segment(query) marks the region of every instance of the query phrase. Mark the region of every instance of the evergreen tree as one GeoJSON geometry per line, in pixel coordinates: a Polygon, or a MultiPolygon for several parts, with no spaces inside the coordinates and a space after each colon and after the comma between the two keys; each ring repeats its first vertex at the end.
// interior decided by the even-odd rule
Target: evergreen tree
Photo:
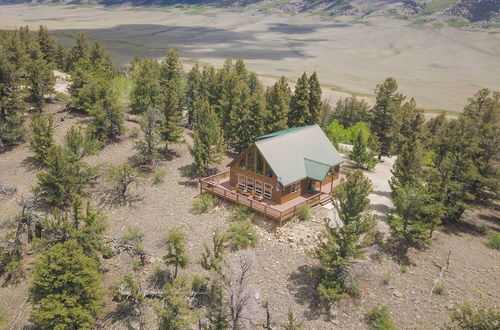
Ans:
{"type": "Polygon", "coordinates": [[[30,143],[30,149],[34,152],[37,159],[43,162],[46,158],[48,154],[48,150],[55,144],[53,136],[54,132],[53,119],[51,115],[38,115],[33,118],[30,127],[31,132],[30,143]]]}
{"type": "Polygon", "coordinates": [[[43,55],[40,50],[37,44],[34,44],[30,52],[30,60],[27,66],[26,78],[28,89],[28,99],[38,112],[41,112],[45,103],[45,95],[54,91],[55,78],[51,66],[43,59],[43,55]]]}
{"type": "Polygon", "coordinates": [[[182,117],[182,110],[183,80],[183,74],[182,65],[179,59],[179,56],[176,50],[171,49],[167,51],[165,58],[160,65],[160,74],[159,78],[161,91],[161,97],[160,106],[162,110],[163,117],[161,121],[161,128],[160,133],[162,140],[165,144],[166,151],[169,145],[181,142],[183,131],[179,124],[182,117]]]}
{"type": "Polygon", "coordinates": [[[201,103],[204,96],[203,93],[203,84],[202,75],[199,69],[198,63],[197,62],[190,71],[187,76],[186,85],[185,100],[185,104],[187,109],[188,115],[188,125],[192,125],[196,120],[195,119],[196,107],[201,103]]]}
{"type": "Polygon", "coordinates": [[[405,187],[417,184],[423,177],[423,161],[424,154],[421,146],[419,140],[415,140],[411,141],[408,141],[407,144],[403,145],[391,172],[393,176],[390,180],[390,185],[393,192],[393,198],[398,187],[405,187]]]}
{"type": "Polygon", "coordinates": [[[94,82],[87,86],[89,88],[95,88],[97,90],[95,103],[90,105],[89,112],[92,118],[89,124],[88,128],[92,137],[103,143],[105,143],[111,139],[115,138],[123,132],[124,126],[124,110],[118,99],[118,94],[109,81],[105,80],[100,80],[94,82]]]}
{"type": "Polygon", "coordinates": [[[354,125],[359,122],[369,122],[369,107],[365,100],[359,100],[355,97],[346,98],[340,99],[337,103],[333,113],[332,119],[336,120],[345,127],[350,127],[354,125]]]}
{"type": "Polygon", "coordinates": [[[288,127],[294,127],[303,126],[307,124],[309,119],[312,118],[309,107],[310,105],[309,81],[305,72],[297,81],[294,92],[291,98],[290,109],[288,117],[288,127]]]}
{"type": "Polygon", "coordinates": [[[404,99],[403,95],[397,92],[398,85],[394,78],[387,78],[383,84],[377,85],[376,92],[376,101],[375,105],[370,111],[370,117],[371,129],[380,143],[379,160],[384,156],[392,155],[395,143],[399,133],[400,126],[398,120],[401,105],[404,99]]]}
{"type": "Polygon", "coordinates": [[[58,146],[53,146],[48,151],[44,163],[46,168],[37,174],[38,183],[34,190],[47,204],[61,208],[65,208],[69,206],[75,195],[81,194],[82,190],[89,180],[89,170],[87,164],[75,159],[73,154],[65,148],[58,146]]]}
{"type": "Polygon", "coordinates": [[[141,59],[133,66],[132,79],[132,83],[133,85],[130,97],[131,99],[131,109],[133,114],[140,114],[151,108],[157,108],[159,104],[160,87],[159,82],[159,72],[160,68],[158,63],[156,60],[146,59],[141,59]]]}
{"type": "Polygon", "coordinates": [[[82,31],[75,36],[75,45],[71,48],[67,64],[67,71],[72,71],[75,65],[79,60],[86,59],[88,60],[90,53],[90,47],[88,42],[87,37],[82,31]]]}
{"type": "Polygon", "coordinates": [[[374,168],[377,162],[374,157],[376,156],[373,151],[369,147],[369,142],[370,136],[365,136],[368,135],[361,130],[359,130],[356,138],[354,142],[352,151],[349,153],[349,157],[355,162],[358,167],[363,169],[370,170],[374,168]]]}
{"type": "Polygon", "coordinates": [[[12,144],[20,140],[23,135],[23,130],[22,126],[23,122],[23,112],[25,107],[22,99],[19,72],[12,63],[8,60],[6,52],[0,50],[0,152],[12,144]]]}
{"type": "Polygon", "coordinates": [[[167,266],[174,266],[174,273],[173,277],[177,278],[178,268],[184,268],[187,266],[189,259],[185,251],[185,234],[177,228],[174,228],[168,231],[166,241],[167,254],[163,257],[164,261],[167,266]]]}
{"type": "Polygon", "coordinates": [[[399,155],[402,149],[405,145],[413,143],[413,141],[420,140],[422,136],[423,131],[424,117],[421,110],[416,110],[416,101],[412,98],[409,102],[405,102],[402,106],[400,110],[398,117],[399,127],[399,131],[396,138],[394,148],[394,153],[399,155]]]}
{"type": "Polygon", "coordinates": [[[224,330],[229,329],[229,324],[225,305],[224,298],[224,294],[223,289],[218,283],[214,282],[210,287],[209,296],[210,300],[207,308],[208,330],[224,330]]]}
{"type": "Polygon", "coordinates": [[[322,91],[316,72],[315,72],[310,76],[309,81],[309,116],[306,120],[306,124],[311,125],[318,123],[320,114],[322,110],[322,91]]]}
{"type": "Polygon", "coordinates": [[[99,283],[100,279],[97,262],[94,258],[86,256],[75,241],[67,241],[67,242],[55,245],[44,253],[34,266],[32,274],[33,281],[30,290],[30,296],[34,304],[32,319],[35,327],[43,329],[92,329],[103,304],[103,292],[99,283]]]}
{"type": "Polygon", "coordinates": [[[89,52],[89,61],[93,66],[95,71],[102,71],[107,72],[105,71],[111,72],[113,69],[113,65],[109,55],[104,52],[104,50],[99,42],[95,42],[89,52]]]}
{"type": "Polygon", "coordinates": [[[58,44],[55,51],[54,57],[54,61],[58,70],[63,71],[67,71],[68,67],[69,49],[65,48],[62,44],[58,44]]]}
{"type": "Polygon", "coordinates": [[[87,156],[96,154],[100,147],[100,143],[96,139],[92,138],[88,131],[73,125],[64,137],[64,144],[67,149],[71,152],[76,159],[81,159],[87,156]]]}
{"type": "Polygon", "coordinates": [[[158,159],[159,155],[158,148],[160,141],[160,137],[158,132],[159,128],[158,122],[160,117],[157,110],[150,108],[145,111],[142,115],[140,123],[142,131],[144,135],[143,140],[137,141],[135,145],[136,150],[138,150],[141,163],[146,164],[151,164],[158,159]]]}
{"type": "Polygon", "coordinates": [[[159,329],[164,330],[183,330],[189,328],[193,320],[192,318],[191,311],[187,302],[187,298],[191,291],[187,279],[183,276],[178,276],[171,283],[167,283],[163,288],[164,295],[163,306],[159,311],[159,316],[160,320],[159,329]]]}
{"type": "Polygon", "coordinates": [[[48,63],[53,63],[55,59],[56,55],[56,46],[54,38],[50,34],[46,26],[40,25],[37,37],[38,44],[41,51],[43,55],[43,59],[48,63]]]}
{"type": "Polygon", "coordinates": [[[283,75],[274,85],[266,90],[265,98],[266,100],[266,112],[264,130],[265,134],[281,130],[288,128],[288,114],[290,110],[291,91],[288,85],[286,78],[283,75]]]}
{"type": "Polygon", "coordinates": [[[93,72],[93,67],[89,60],[85,59],[82,59],[72,65],[71,78],[71,83],[69,86],[68,91],[71,98],[71,106],[76,109],[81,111],[88,112],[91,107],[96,101],[98,97],[97,92],[101,90],[100,85],[100,81],[96,81],[95,72],[93,72]]]}
{"type": "Polygon", "coordinates": [[[372,189],[370,180],[364,177],[362,171],[358,170],[348,174],[347,182],[339,187],[332,201],[342,224],[332,224],[327,222],[323,238],[314,252],[315,257],[320,262],[322,269],[321,278],[317,289],[320,295],[326,300],[337,300],[345,294],[358,295],[359,291],[355,282],[347,273],[346,268],[352,260],[361,257],[363,253],[364,242],[359,239],[374,227],[375,221],[370,212],[368,195],[372,189]]]}
{"type": "Polygon", "coordinates": [[[223,133],[216,114],[210,107],[207,101],[203,101],[197,107],[196,116],[198,124],[196,125],[193,136],[193,147],[190,151],[196,163],[199,174],[205,173],[209,166],[216,164],[220,162],[226,149],[223,133]]]}
{"type": "Polygon", "coordinates": [[[241,152],[252,144],[262,132],[264,105],[259,99],[251,96],[248,86],[242,82],[238,82],[233,90],[234,96],[229,115],[229,131],[228,133],[230,145],[235,148],[236,152],[241,152]]]}

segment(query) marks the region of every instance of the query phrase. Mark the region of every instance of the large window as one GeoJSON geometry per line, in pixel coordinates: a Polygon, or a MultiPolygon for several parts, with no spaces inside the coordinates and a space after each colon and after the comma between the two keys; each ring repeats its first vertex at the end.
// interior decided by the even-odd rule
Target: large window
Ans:
{"type": "Polygon", "coordinates": [[[256,180],[255,183],[255,194],[258,196],[262,196],[262,191],[263,185],[262,181],[260,181],[256,180]]]}
{"type": "Polygon", "coordinates": [[[239,164],[240,168],[245,169],[246,167],[246,155],[245,155],[240,159],[239,164]]]}
{"type": "Polygon", "coordinates": [[[265,168],[265,176],[270,177],[268,178],[272,178],[273,177],[272,170],[268,163],[266,161],[265,168]]]}
{"type": "Polygon", "coordinates": [[[262,155],[258,152],[257,153],[257,168],[256,172],[261,175],[264,175],[264,163],[262,155]]]}
{"type": "Polygon", "coordinates": [[[251,171],[255,171],[255,167],[254,163],[255,157],[255,151],[253,150],[248,153],[248,157],[247,170],[251,171]]]}
{"type": "Polygon", "coordinates": [[[296,184],[292,184],[290,187],[290,193],[293,193],[300,190],[300,183],[294,183],[296,184]]]}
{"type": "Polygon", "coordinates": [[[246,188],[247,192],[253,192],[254,188],[254,179],[249,177],[247,177],[246,180],[246,188]]]}
{"type": "Polygon", "coordinates": [[[268,199],[271,199],[272,197],[272,190],[273,186],[270,184],[266,184],[268,183],[264,184],[264,197],[268,199]]]}
{"type": "Polygon", "coordinates": [[[246,179],[244,175],[238,174],[238,187],[242,190],[246,189],[245,188],[245,183],[246,179]]]}

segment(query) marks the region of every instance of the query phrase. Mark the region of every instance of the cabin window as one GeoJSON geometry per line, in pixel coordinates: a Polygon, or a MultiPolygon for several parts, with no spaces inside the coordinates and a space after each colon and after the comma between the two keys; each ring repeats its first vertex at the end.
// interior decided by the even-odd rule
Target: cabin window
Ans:
{"type": "Polygon", "coordinates": [[[266,184],[268,183],[264,184],[264,197],[268,199],[271,199],[272,197],[272,190],[273,186],[270,184],[266,184]]]}
{"type": "Polygon", "coordinates": [[[246,155],[245,155],[240,159],[239,163],[239,167],[243,169],[247,168],[246,167],[246,155]]]}
{"type": "Polygon", "coordinates": [[[262,196],[262,191],[263,185],[262,181],[260,181],[256,180],[255,183],[255,194],[258,196],[262,196]]]}
{"type": "Polygon", "coordinates": [[[266,176],[270,178],[272,178],[273,177],[272,170],[268,163],[266,161],[265,172],[265,176],[266,176]]]}
{"type": "Polygon", "coordinates": [[[264,175],[264,163],[262,155],[259,153],[257,153],[257,171],[255,171],[259,174],[264,175]]]}
{"type": "Polygon", "coordinates": [[[247,192],[253,192],[254,188],[254,179],[249,177],[247,177],[246,180],[246,188],[247,192]]]}
{"type": "Polygon", "coordinates": [[[300,190],[300,184],[298,183],[294,183],[296,184],[292,184],[290,187],[290,193],[293,193],[300,190]]]}
{"type": "Polygon", "coordinates": [[[247,170],[251,171],[255,171],[255,166],[254,162],[255,158],[255,154],[254,150],[253,150],[248,153],[248,157],[247,170]]]}
{"type": "Polygon", "coordinates": [[[245,188],[245,180],[246,180],[245,176],[244,176],[240,174],[238,174],[238,187],[242,190],[246,189],[245,188]]]}

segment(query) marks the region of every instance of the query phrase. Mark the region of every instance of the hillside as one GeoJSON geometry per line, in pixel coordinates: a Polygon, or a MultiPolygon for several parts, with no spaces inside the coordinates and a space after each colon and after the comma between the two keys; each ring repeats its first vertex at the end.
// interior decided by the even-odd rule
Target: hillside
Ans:
{"type": "MultiPolygon", "coordinates": [[[[376,16],[387,16],[402,19],[414,18],[419,22],[439,21],[443,20],[456,25],[465,25],[469,23],[485,26],[497,25],[500,21],[500,2],[496,0],[269,0],[161,0],[41,0],[34,2],[41,3],[66,4],[76,5],[81,4],[99,4],[109,6],[124,5],[131,6],[178,6],[207,5],[221,7],[227,7],[250,8],[268,12],[281,12],[293,14],[306,12],[320,14],[326,16],[351,16],[361,18],[376,16]]],[[[0,4],[8,4],[30,2],[21,0],[0,0],[0,4]]]]}

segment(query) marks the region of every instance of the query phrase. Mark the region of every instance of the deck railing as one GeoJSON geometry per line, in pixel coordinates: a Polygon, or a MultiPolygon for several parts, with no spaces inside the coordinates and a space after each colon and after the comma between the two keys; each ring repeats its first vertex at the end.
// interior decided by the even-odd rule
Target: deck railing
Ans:
{"type": "Polygon", "coordinates": [[[243,195],[220,186],[219,181],[230,176],[230,170],[226,170],[224,171],[204,178],[200,178],[200,193],[208,192],[223,198],[246,206],[262,214],[278,221],[282,222],[294,216],[300,208],[307,205],[314,206],[329,199],[330,194],[319,192],[311,196],[302,202],[284,210],[280,210],[274,207],[270,204],[265,203],[243,195]]]}

